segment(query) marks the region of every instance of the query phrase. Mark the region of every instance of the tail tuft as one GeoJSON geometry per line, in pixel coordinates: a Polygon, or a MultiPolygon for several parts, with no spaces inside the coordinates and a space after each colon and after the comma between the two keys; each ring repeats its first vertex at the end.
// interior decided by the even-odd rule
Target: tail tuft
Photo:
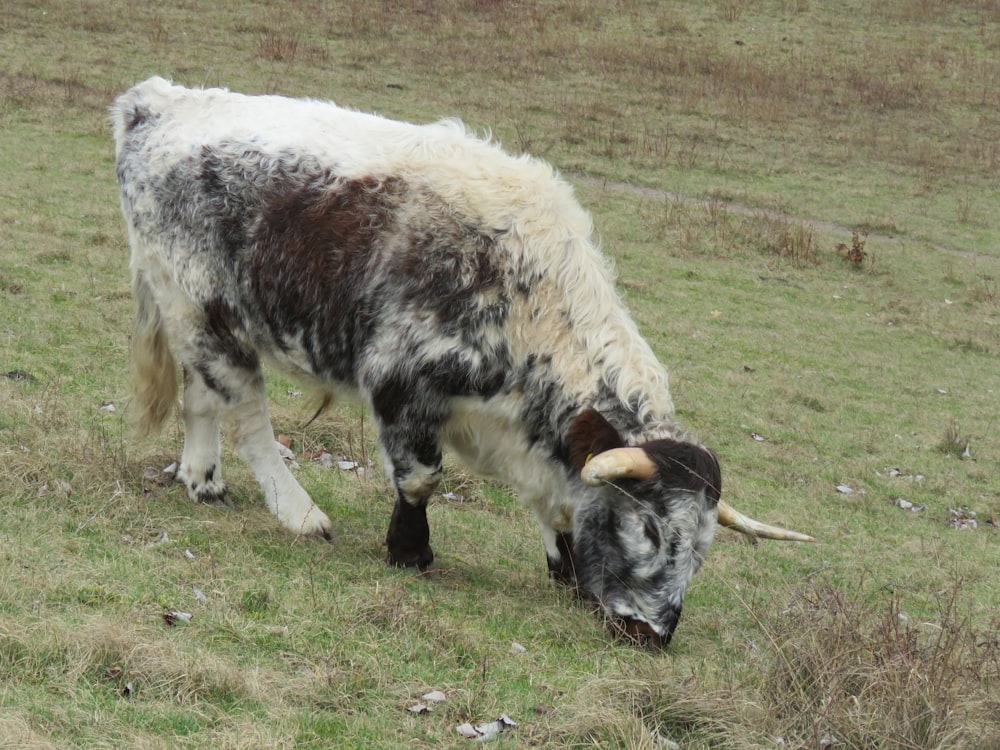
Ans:
{"type": "Polygon", "coordinates": [[[133,294],[135,299],[136,311],[131,346],[134,416],[137,432],[142,436],[156,432],[174,411],[178,402],[177,366],[169,346],[160,311],[141,273],[137,273],[133,281],[133,294]]]}

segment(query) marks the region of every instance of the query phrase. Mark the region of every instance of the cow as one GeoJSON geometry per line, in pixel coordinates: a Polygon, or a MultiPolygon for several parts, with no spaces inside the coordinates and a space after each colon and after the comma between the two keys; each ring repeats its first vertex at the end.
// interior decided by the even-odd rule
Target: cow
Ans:
{"type": "Polygon", "coordinates": [[[467,468],[510,485],[538,520],[550,575],[599,605],[614,632],[660,647],[668,644],[680,616],[685,589],[707,554],[718,521],[751,535],[806,540],[811,538],[748,520],[720,500],[721,478],[717,456],[677,425],[666,370],[643,339],[616,290],[611,265],[599,249],[590,217],[549,164],[528,156],[512,156],[454,119],[418,125],[342,108],[330,102],[185,88],[155,76],[121,94],[112,107],[117,176],[131,253],[131,279],[136,311],[131,347],[138,428],[149,433],[171,416],[178,400],[177,365],[182,372],[184,445],[177,475],[193,501],[222,504],[227,498],[220,462],[220,424],[229,425],[237,453],[250,464],[270,511],[292,533],[330,538],[332,522],[296,481],[276,450],[262,371],[263,360],[328,396],[359,395],[375,416],[381,459],[397,496],[385,540],[388,564],[433,569],[426,507],[442,475],[442,450],[448,447],[467,468]]]}

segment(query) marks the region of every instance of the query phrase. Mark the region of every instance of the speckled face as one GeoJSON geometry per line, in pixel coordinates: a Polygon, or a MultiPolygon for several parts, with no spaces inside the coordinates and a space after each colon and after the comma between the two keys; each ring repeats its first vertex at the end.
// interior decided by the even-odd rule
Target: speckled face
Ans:
{"type": "Polygon", "coordinates": [[[680,616],[686,586],[701,564],[713,539],[721,479],[715,455],[700,446],[662,439],[643,446],[660,469],[649,481],[620,480],[597,491],[593,500],[579,508],[575,521],[575,563],[580,589],[600,603],[614,631],[662,647],[668,644],[680,616]]]}

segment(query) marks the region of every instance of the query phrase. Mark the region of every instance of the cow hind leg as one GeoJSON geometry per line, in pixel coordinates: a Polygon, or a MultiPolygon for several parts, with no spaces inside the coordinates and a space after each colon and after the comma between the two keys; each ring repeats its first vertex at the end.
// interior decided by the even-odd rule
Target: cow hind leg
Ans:
{"type": "Polygon", "coordinates": [[[190,498],[203,502],[226,503],[225,485],[221,477],[219,442],[220,424],[230,425],[236,450],[250,466],[263,492],[267,507],[287,529],[298,535],[315,535],[330,539],[332,524],[326,514],[318,508],[292,475],[278,452],[268,412],[263,374],[253,357],[242,357],[241,366],[233,365],[231,355],[211,356],[211,350],[194,349],[184,358],[186,375],[184,408],[185,442],[178,478],[184,481],[190,498]]]}
{"type": "Polygon", "coordinates": [[[220,454],[220,416],[221,398],[205,384],[203,378],[190,368],[184,367],[184,394],[182,412],[184,427],[184,446],[177,479],[184,484],[188,495],[193,501],[220,506],[231,507],[222,476],[220,454]]]}
{"type": "Polygon", "coordinates": [[[232,425],[236,450],[251,467],[264,494],[266,506],[287,529],[298,535],[313,535],[332,539],[332,524],[327,515],[317,507],[293,476],[278,453],[268,412],[263,376],[259,372],[242,392],[241,399],[229,405],[224,419],[232,425]]]}

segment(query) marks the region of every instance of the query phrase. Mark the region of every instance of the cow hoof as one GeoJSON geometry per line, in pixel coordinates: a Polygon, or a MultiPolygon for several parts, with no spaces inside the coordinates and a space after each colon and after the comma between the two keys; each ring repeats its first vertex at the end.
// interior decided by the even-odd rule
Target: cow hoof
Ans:
{"type": "Polygon", "coordinates": [[[419,550],[396,550],[390,549],[387,556],[387,564],[394,567],[410,568],[414,567],[418,568],[421,572],[426,572],[431,568],[434,558],[433,552],[429,546],[419,550]]]}
{"type": "Polygon", "coordinates": [[[319,538],[332,543],[335,539],[332,523],[327,515],[314,506],[299,523],[285,523],[286,527],[296,535],[319,538]]]}
{"type": "Polygon", "coordinates": [[[226,511],[233,511],[235,507],[224,487],[221,492],[211,491],[200,491],[196,493],[195,501],[199,503],[211,506],[226,511]]]}
{"type": "Polygon", "coordinates": [[[221,478],[216,477],[216,466],[211,466],[206,472],[196,471],[191,471],[189,467],[182,464],[175,476],[176,480],[184,485],[188,496],[193,502],[212,506],[226,510],[233,510],[234,506],[228,495],[226,484],[221,478]]]}

